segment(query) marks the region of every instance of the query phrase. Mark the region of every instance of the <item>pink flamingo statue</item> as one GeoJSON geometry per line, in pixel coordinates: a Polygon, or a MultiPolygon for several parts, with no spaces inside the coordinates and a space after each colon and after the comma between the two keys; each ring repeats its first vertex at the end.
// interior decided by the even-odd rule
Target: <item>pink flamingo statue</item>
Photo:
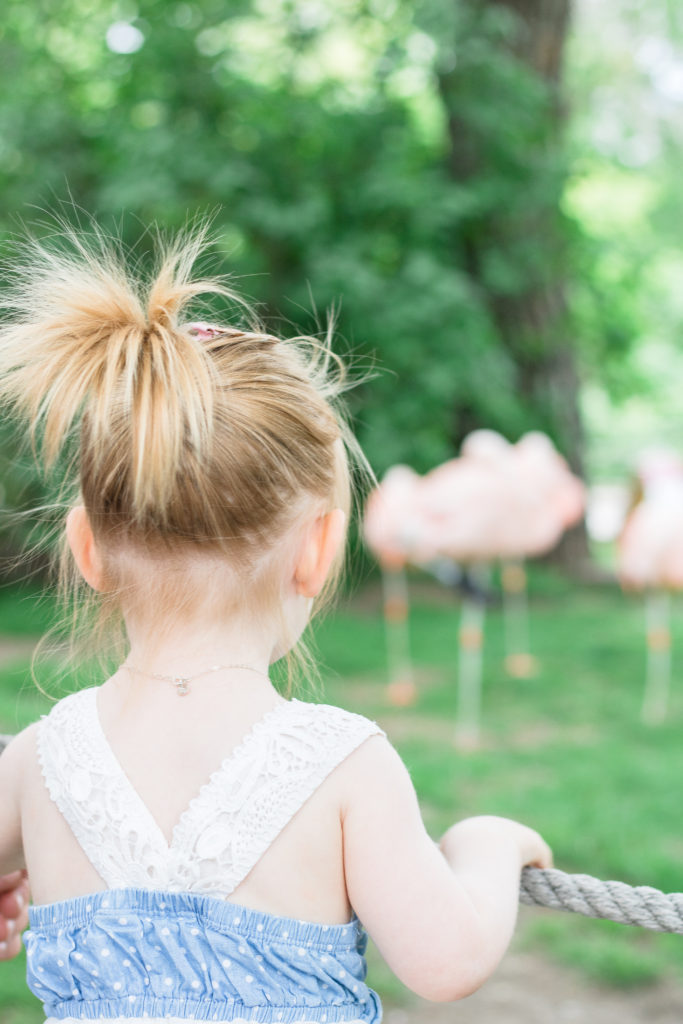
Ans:
{"type": "Polygon", "coordinates": [[[661,723],[666,716],[670,689],[671,663],[670,592],[683,589],[683,461],[674,453],[663,450],[645,454],[637,471],[642,494],[628,516],[618,544],[618,572],[624,589],[644,591],[646,596],[646,622],[647,656],[646,679],[641,715],[643,722],[652,725],[661,723]]]}

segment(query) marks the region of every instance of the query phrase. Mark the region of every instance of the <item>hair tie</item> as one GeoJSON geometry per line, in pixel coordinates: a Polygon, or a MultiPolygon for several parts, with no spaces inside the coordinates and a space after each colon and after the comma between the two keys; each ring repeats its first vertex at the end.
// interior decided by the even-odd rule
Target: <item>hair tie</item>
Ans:
{"type": "Polygon", "coordinates": [[[279,338],[269,335],[244,331],[231,327],[220,327],[201,322],[193,322],[185,326],[192,336],[201,341],[206,341],[216,338],[223,337],[232,343],[247,342],[257,342],[267,345],[274,345],[279,343],[279,338]]]}
{"type": "Polygon", "coordinates": [[[208,340],[227,333],[226,329],[210,325],[203,322],[194,322],[187,325],[187,329],[192,335],[200,340],[208,340]]]}

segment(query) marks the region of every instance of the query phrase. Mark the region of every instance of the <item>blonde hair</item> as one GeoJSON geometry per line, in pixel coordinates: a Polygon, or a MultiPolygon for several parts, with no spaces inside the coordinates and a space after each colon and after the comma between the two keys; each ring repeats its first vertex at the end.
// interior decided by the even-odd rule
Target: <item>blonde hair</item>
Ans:
{"type": "MultiPolygon", "coordinates": [[[[49,244],[30,238],[19,262],[12,265],[9,291],[4,295],[5,321],[0,328],[0,400],[27,418],[34,450],[49,471],[67,453],[67,486],[79,491],[95,536],[107,553],[124,545],[152,556],[162,566],[193,550],[225,555],[253,598],[272,605],[277,599],[272,560],[264,559],[315,504],[351,512],[352,489],[349,453],[362,468],[364,461],[337,400],[347,386],[344,365],[331,351],[329,331],[323,341],[308,337],[282,340],[262,330],[244,302],[219,278],[192,279],[192,268],[205,246],[205,230],[191,232],[160,245],[156,269],[145,276],[120,246],[96,229],[84,238],[70,230],[49,244]],[[186,317],[189,303],[212,294],[239,306],[250,320],[249,328],[193,326],[186,317]]],[[[101,636],[111,637],[112,618],[120,620],[120,597],[126,582],[112,569],[108,595],[89,595],[98,605],[97,623],[101,636]]],[[[64,544],[60,572],[62,595],[83,611],[83,587],[64,544]]],[[[339,557],[317,607],[329,601],[343,568],[339,557]]],[[[175,583],[168,588],[170,600],[179,600],[175,583]]]]}

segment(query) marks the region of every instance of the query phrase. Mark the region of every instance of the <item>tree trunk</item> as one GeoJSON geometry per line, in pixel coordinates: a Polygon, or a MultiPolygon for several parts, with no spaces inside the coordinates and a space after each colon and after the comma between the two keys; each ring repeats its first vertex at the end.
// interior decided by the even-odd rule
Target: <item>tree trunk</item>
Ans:
{"type": "MultiPolygon", "coordinates": [[[[583,476],[584,438],[578,403],[579,386],[575,350],[568,321],[566,295],[566,265],[560,208],[563,177],[562,129],[565,113],[561,90],[563,57],[569,22],[571,0],[472,0],[464,5],[467,21],[460,47],[465,56],[439,78],[448,119],[449,139],[448,168],[453,179],[460,183],[485,180],[494,199],[465,222],[457,237],[462,262],[477,291],[482,295],[501,342],[515,368],[517,391],[527,409],[533,410],[535,426],[548,432],[565,454],[573,470],[583,476]],[[485,72],[467,59],[467,44],[479,33],[488,40],[489,58],[485,72]],[[486,37],[488,19],[493,14],[509,16],[502,42],[499,33],[486,37]],[[492,107],[500,111],[498,123],[480,115],[481,104],[486,104],[486,86],[491,94],[492,107]],[[492,273],[492,254],[505,269],[505,275],[492,273]],[[479,113],[472,99],[478,91],[479,113]]],[[[565,544],[563,561],[575,563],[589,558],[585,530],[581,528],[565,544]]]]}

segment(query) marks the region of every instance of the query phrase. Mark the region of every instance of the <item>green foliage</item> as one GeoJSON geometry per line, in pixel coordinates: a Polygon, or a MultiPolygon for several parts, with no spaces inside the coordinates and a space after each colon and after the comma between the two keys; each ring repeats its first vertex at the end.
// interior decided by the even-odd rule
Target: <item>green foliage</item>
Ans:
{"type": "MultiPolygon", "coordinates": [[[[642,406],[665,408],[674,440],[680,431],[676,394],[661,398],[662,365],[678,366],[680,204],[678,194],[680,135],[643,62],[641,40],[672,61],[680,18],[661,6],[627,0],[613,9],[578,10],[565,68],[567,117],[556,119],[561,98],[519,59],[520,24],[505,4],[442,0],[336,0],[330,3],[269,0],[171,0],[69,0],[62,4],[6,0],[0,32],[0,236],[10,239],[28,221],[38,232],[55,230],[49,214],[83,218],[69,201],[123,234],[143,258],[151,243],[143,228],[154,221],[172,231],[197,214],[214,214],[215,242],[209,269],[230,271],[275,329],[316,331],[332,305],[338,309],[338,344],[363,373],[372,365],[377,375],[349,396],[356,430],[377,472],[400,460],[422,471],[453,454],[464,432],[483,424],[514,438],[529,428],[546,428],[563,444],[562,409],[572,401],[563,388],[533,381],[564,351],[578,358],[582,375],[604,398],[589,391],[584,407],[592,433],[591,464],[599,473],[626,463],[640,435],[656,440],[661,421],[636,412],[616,432],[612,423],[636,393],[642,406]],[[534,332],[520,315],[529,292],[563,280],[569,313],[556,332],[534,332]],[[501,307],[525,327],[507,335],[500,327],[501,307]]],[[[3,432],[0,436],[0,510],[40,504],[47,496],[29,460],[3,432]]],[[[2,521],[2,547],[14,551],[28,527],[2,521]]]]}
{"type": "Polygon", "coordinates": [[[682,40],[679,5],[622,0],[614,5],[581,4],[569,54],[567,81],[573,112],[569,136],[574,170],[563,200],[567,212],[582,227],[581,245],[576,249],[571,289],[585,374],[591,382],[584,397],[585,421],[591,436],[590,464],[594,475],[628,474],[638,453],[651,445],[680,447],[683,421],[676,382],[681,364],[680,238],[682,227],[679,176],[682,137],[679,118],[680,86],[673,72],[679,66],[682,40]]]}

